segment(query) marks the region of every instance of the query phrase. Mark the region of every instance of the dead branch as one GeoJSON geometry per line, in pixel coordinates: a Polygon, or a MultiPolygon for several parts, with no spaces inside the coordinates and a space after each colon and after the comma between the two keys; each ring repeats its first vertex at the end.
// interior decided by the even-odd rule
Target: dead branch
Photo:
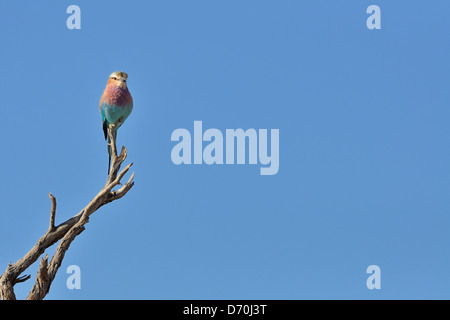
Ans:
{"type": "Polygon", "coordinates": [[[123,146],[118,156],[113,131],[113,127],[109,126],[108,133],[110,138],[112,151],[111,164],[111,169],[109,175],[105,184],[98,194],[77,214],[55,227],[56,205],[56,199],[50,192],[51,207],[49,228],[26,255],[13,264],[9,263],[5,271],[0,277],[0,299],[5,300],[15,300],[14,285],[27,280],[32,276],[28,275],[20,275],[30,266],[45,252],[45,250],[60,240],[54,255],[48,263],[48,253],[41,260],[36,277],[36,280],[26,300],[40,300],[44,298],[49,291],[51,285],[61,264],[67,250],[76,237],[85,229],[84,225],[89,222],[89,217],[101,207],[106,204],[123,197],[134,186],[134,172],[127,182],[118,190],[112,190],[118,185],[122,185],[121,180],[128,171],[132,164],[127,165],[121,172],[120,168],[127,155],[127,149],[123,146]]]}

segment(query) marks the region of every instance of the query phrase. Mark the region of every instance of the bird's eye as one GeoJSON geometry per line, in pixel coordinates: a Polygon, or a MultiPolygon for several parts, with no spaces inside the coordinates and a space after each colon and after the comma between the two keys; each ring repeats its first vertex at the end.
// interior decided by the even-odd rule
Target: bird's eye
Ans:
{"type": "Polygon", "coordinates": [[[117,78],[115,77],[113,77],[113,80],[117,80],[117,78]]]}

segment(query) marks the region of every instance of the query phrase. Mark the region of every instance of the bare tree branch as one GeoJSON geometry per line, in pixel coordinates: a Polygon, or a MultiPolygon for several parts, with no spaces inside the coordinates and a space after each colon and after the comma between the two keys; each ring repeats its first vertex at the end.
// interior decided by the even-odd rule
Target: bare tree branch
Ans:
{"type": "Polygon", "coordinates": [[[55,224],[56,206],[56,199],[49,191],[49,197],[51,201],[52,204],[50,216],[50,220],[49,231],[51,231],[55,228],[55,224]]]}
{"type": "Polygon", "coordinates": [[[111,168],[106,183],[97,195],[77,214],[55,227],[56,207],[56,198],[50,193],[51,206],[49,227],[45,234],[39,238],[37,242],[26,255],[13,264],[9,263],[5,271],[0,277],[0,299],[7,300],[15,300],[14,285],[17,283],[26,281],[32,276],[28,275],[20,276],[25,270],[35,262],[45,251],[48,248],[60,240],[54,255],[48,263],[48,253],[41,260],[34,284],[26,299],[29,300],[39,300],[44,298],[49,291],[51,285],[61,264],[67,250],[76,237],[85,229],[84,225],[89,222],[89,216],[95,212],[101,207],[106,204],[123,197],[134,186],[134,172],[127,182],[117,191],[112,189],[118,185],[121,185],[121,180],[132,165],[132,162],[121,171],[119,170],[127,155],[127,149],[122,146],[121,153],[117,155],[116,143],[113,133],[114,126],[109,126],[108,131],[110,139],[112,152],[111,161],[111,168]]]}

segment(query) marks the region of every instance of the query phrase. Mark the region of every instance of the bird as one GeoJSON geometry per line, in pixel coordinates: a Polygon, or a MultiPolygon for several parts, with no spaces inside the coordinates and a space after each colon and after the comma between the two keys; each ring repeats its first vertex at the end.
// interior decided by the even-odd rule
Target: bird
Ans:
{"type": "Polygon", "coordinates": [[[108,129],[112,124],[113,128],[113,136],[116,140],[118,130],[132,112],[133,106],[133,100],[127,86],[128,73],[120,71],[116,71],[110,74],[106,87],[101,97],[99,106],[105,140],[107,140],[107,148],[109,156],[108,169],[108,175],[110,172],[112,149],[110,144],[111,142],[108,133],[108,129]]]}

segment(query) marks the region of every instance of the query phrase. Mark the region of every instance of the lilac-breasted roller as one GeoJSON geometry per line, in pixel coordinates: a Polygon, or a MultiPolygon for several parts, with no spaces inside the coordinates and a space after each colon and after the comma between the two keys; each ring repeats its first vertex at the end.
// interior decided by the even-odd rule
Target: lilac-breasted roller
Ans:
{"type": "Polygon", "coordinates": [[[114,126],[113,135],[115,140],[117,136],[117,131],[130,114],[133,108],[133,99],[127,87],[126,81],[128,77],[127,73],[119,71],[115,71],[110,75],[105,89],[101,97],[99,106],[101,115],[105,140],[107,140],[108,146],[109,161],[108,166],[108,175],[110,170],[111,158],[112,150],[110,146],[110,141],[108,133],[108,128],[112,123],[114,126]]]}

